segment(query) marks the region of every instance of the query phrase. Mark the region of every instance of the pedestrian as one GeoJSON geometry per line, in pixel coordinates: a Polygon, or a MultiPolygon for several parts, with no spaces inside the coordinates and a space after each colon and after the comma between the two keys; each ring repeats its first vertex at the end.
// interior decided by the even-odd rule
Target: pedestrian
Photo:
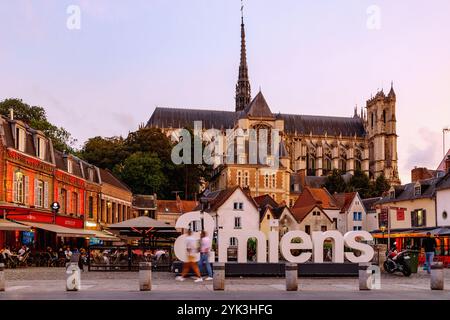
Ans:
{"type": "Polygon", "coordinates": [[[206,231],[202,231],[201,233],[200,248],[200,252],[199,269],[201,270],[203,265],[207,266],[206,267],[208,277],[204,279],[208,281],[213,280],[212,275],[213,277],[211,265],[209,261],[210,254],[211,248],[211,240],[208,236],[206,231]]]}
{"type": "Polygon", "coordinates": [[[434,254],[435,256],[436,243],[435,239],[432,237],[430,232],[427,232],[426,237],[427,238],[423,239],[422,246],[424,248],[426,260],[426,269],[428,274],[432,273],[431,272],[431,265],[433,262],[434,254]]]}
{"type": "Polygon", "coordinates": [[[202,282],[203,280],[201,277],[196,259],[196,254],[198,251],[198,247],[197,240],[193,237],[192,232],[189,228],[187,234],[186,242],[187,260],[188,261],[183,264],[183,268],[181,276],[176,277],[176,280],[180,281],[184,281],[187,274],[192,268],[197,277],[197,279],[193,282],[202,282]]]}

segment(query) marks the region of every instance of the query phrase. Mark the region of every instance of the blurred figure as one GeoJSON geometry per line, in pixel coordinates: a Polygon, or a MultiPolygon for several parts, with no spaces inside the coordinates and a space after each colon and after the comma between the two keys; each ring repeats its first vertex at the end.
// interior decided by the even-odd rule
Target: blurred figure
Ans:
{"type": "Polygon", "coordinates": [[[184,281],[187,274],[192,268],[197,277],[197,279],[193,282],[202,282],[203,280],[201,277],[195,255],[198,251],[198,247],[196,239],[194,238],[190,229],[188,229],[187,234],[186,242],[187,258],[187,262],[183,263],[183,268],[181,276],[176,277],[176,280],[180,281],[184,281]]]}
{"type": "Polygon", "coordinates": [[[431,265],[433,262],[434,257],[436,248],[436,240],[432,237],[430,232],[427,232],[426,237],[427,238],[423,239],[422,245],[424,249],[426,258],[426,269],[428,274],[432,273],[431,272],[431,265]]]}
{"type": "Polygon", "coordinates": [[[206,267],[207,272],[208,276],[205,280],[209,281],[213,279],[212,276],[213,276],[212,271],[211,265],[209,261],[211,246],[212,243],[205,230],[201,232],[200,249],[200,254],[199,267],[201,271],[203,265],[207,266],[206,267]]]}

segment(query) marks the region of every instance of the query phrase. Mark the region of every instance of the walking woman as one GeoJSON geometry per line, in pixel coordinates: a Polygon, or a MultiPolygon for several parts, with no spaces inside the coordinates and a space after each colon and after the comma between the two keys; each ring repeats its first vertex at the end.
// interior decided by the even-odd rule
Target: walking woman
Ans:
{"type": "Polygon", "coordinates": [[[206,267],[207,272],[208,276],[205,280],[209,281],[213,279],[212,276],[213,276],[212,271],[211,265],[209,261],[210,254],[211,248],[211,240],[208,236],[206,231],[202,231],[201,233],[200,248],[200,254],[199,267],[201,271],[204,264],[206,267]]]}

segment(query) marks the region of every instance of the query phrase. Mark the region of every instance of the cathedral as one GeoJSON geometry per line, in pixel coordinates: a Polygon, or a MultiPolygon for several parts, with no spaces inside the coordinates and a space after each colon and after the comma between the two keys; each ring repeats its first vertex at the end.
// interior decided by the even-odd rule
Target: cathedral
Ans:
{"type": "Polygon", "coordinates": [[[355,108],[353,117],[341,117],[292,114],[273,114],[261,90],[252,100],[246,50],[245,22],[241,16],[241,47],[238,79],[235,90],[235,111],[201,110],[157,107],[148,122],[146,127],[156,127],[162,129],[168,136],[181,128],[193,128],[194,121],[202,121],[204,131],[212,128],[224,131],[228,129],[278,129],[282,140],[278,151],[280,165],[275,169],[266,163],[249,163],[245,157],[232,164],[223,164],[216,166],[214,176],[208,187],[212,190],[222,189],[237,185],[250,190],[252,197],[269,194],[278,202],[292,205],[305,184],[320,184],[333,169],[340,169],[348,178],[357,170],[361,170],[373,180],[383,174],[392,185],[400,184],[397,164],[396,103],[396,96],[392,84],[388,95],[381,91],[366,102],[366,110],[360,112],[355,108]]]}

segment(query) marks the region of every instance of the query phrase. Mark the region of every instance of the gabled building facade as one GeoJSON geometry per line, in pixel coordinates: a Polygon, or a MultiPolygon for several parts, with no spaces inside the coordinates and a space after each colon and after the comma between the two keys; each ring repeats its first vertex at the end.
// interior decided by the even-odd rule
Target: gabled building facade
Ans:
{"type": "Polygon", "coordinates": [[[337,223],[337,229],[343,234],[349,231],[353,231],[368,230],[367,214],[361,198],[358,192],[353,192],[349,193],[343,193],[335,194],[332,196],[336,199],[337,205],[341,208],[337,223]]]}
{"type": "Polygon", "coordinates": [[[325,188],[312,188],[306,187],[300,195],[291,209],[283,211],[280,218],[280,229],[283,233],[294,230],[300,230],[310,234],[315,231],[319,231],[336,230],[339,216],[340,209],[335,200],[325,188]]]}
{"type": "MultiPolygon", "coordinates": [[[[204,195],[204,200],[206,204],[205,211],[213,217],[216,225],[216,230],[260,230],[260,214],[257,205],[251,196],[238,186],[213,192],[210,192],[204,195]]],[[[237,239],[231,238],[229,246],[236,247],[237,245],[237,239]]],[[[200,210],[200,206],[195,209],[200,210]]]]}

